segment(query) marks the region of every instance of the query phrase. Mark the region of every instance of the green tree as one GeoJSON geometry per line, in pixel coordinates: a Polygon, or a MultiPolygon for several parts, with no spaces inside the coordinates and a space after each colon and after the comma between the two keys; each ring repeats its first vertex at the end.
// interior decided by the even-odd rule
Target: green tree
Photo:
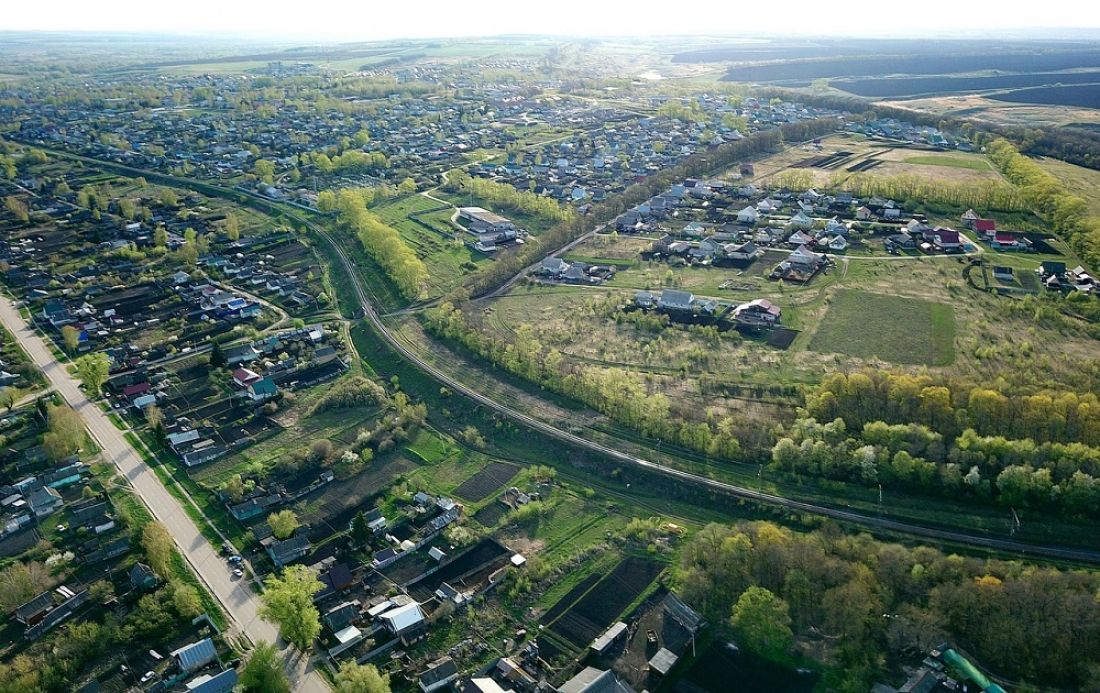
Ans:
{"type": "Polygon", "coordinates": [[[240,234],[240,222],[235,214],[230,213],[226,215],[225,228],[228,240],[233,241],[239,240],[240,234]]]}
{"type": "Polygon", "coordinates": [[[71,325],[64,325],[61,329],[61,334],[63,342],[67,352],[71,355],[76,353],[79,347],[80,339],[79,341],[80,331],[71,325]]]}
{"type": "Polygon", "coordinates": [[[265,159],[258,159],[254,165],[254,172],[259,179],[270,186],[274,181],[275,166],[273,162],[265,159]]]}
{"type": "Polygon", "coordinates": [[[265,582],[265,590],[262,598],[261,615],[277,623],[283,638],[303,651],[307,651],[312,642],[320,633],[321,629],[318,611],[313,602],[313,595],[323,587],[313,571],[306,566],[294,565],[286,568],[281,577],[271,576],[265,582]]]}
{"type": "Polygon", "coordinates": [[[18,400],[18,392],[15,388],[9,387],[0,388],[0,405],[6,408],[9,413],[13,410],[15,404],[18,400]]]}
{"type": "Polygon", "coordinates": [[[361,665],[352,660],[346,660],[341,665],[334,678],[334,692],[339,693],[391,693],[388,675],[381,674],[375,666],[370,664],[361,665]]]}
{"type": "Polygon", "coordinates": [[[8,195],[5,199],[5,207],[19,222],[27,222],[29,219],[29,209],[26,203],[18,197],[8,195]]]}
{"type": "Polygon", "coordinates": [[[747,646],[766,655],[778,655],[784,653],[792,644],[793,636],[790,626],[791,620],[787,603],[765,588],[753,586],[745,590],[734,605],[731,618],[731,624],[742,637],[747,646]]]}
{"type": "Polygon", "coordinates": [[[171,574],[171,565],[174,548],[174,543],[170,534],[163,524],[154,521],[147,524],[143,530],[141,542],[150,566],[162,579],[168,579],[171,574]]]}
{"type": "Polygon", "coordinates": [[[353,519],[351,529],[351,536],[356,543],[361,545],[368,541],[372,535],[372,532],[365,517],[364,513],[360,510],[353,519]]]}
{"type": "Polygon", "coordinates": [[[244,693],[290,693],[291,685],[284,668],[281,656],[275,645],[261,641],[254,648],[240,676],[240,685],[244,693]]]}
{"type": "Polygon", "coordinates": [[[110,361],[106,354],[99,351],[82,357],[75,361],[78,376],[92,397],[97,397],[100,393],[102,387],[106,382],[109,376],[110,361]]]}
{"type": "Polygon", "coordinates": [[[272,529],[274,536],[278,539],[285,539],[291,536],[300,524],[298,519],[293,510],[287,509],[269,515],[268,522],[272,529]]]}
{"type": "Polygon", "coordinates": [[[203,613],[203,608],[199,593],[193,586],[175,580],[170,583],[170,588],[173,606],[179,615],[186,619],[191,619],[203,613]]]}
{"type": "Polygon", "coordinates": [[[416,181],[410,177],[406,177],[398,186],[399,192],[404,195],[415,193],[417,189],[416,181]]]}
{"type": "Polygon", "coordinates": [[[209,363],[210,367],[215,369],[224,367],[228,365],[227,358],[221,345],[219,342],[214,342],[210,354],[209,363]]]}
{"type": "Polygon", "coordinates": [[[154,246],[158,248],[166,248],[168,237],[166,228],[162,225],[158,225],[154,230],[153,239],[154,246]]]}
{"type": "Polygon", "coordinates": [[[47,431],[43,436],[42,444],[47,456],[51,461],[58,462],[78,453],[83,446],[85,435],[85,429],[83,419],[72,409],[65,405],[49,407],[47,419],[47,431]]]}

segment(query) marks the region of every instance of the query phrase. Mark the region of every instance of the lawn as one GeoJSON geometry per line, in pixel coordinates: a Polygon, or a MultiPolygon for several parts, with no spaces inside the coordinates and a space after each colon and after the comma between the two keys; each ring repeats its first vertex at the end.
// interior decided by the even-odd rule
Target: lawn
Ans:
{"type": "Polygon", "coordinates": [[[948,304],[854,290],[840,290],[832,297],[825,316],[808,346],[810,350],[825,353],[841,353],[856,357],[879,358],[893,363],[904,364],[947,365],[954,361],[955,320],[953,308],[948,304]]]}
{"type": "Polygon", "coordinates": [[[912,164],[939,166],[970,169],[980,171],[986,171],[990,170],[990,166],[988,162],[980,158],[968,158],[957,156],[935,155],[924,155],[906,158],[903,163],[912,164]]]}

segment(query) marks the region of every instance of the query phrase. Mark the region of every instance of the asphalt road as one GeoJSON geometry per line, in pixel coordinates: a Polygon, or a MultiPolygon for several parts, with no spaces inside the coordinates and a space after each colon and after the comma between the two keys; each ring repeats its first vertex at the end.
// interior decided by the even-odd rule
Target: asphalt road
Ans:
{"type": "Polygon", "coordinates": [[[298,692],[319,693],[330,691],[327,683],[306,659],[281,642],[275,625],[259,617],[260,598],[249,587],[246,580],[234,578],[226,562],[208,542],[177,500],[168,492],[154,473],[100,408],[88,399],[75,380],[23,318],[8,298],[0,296],[0,320],[46,376],[53,390],[84,418],[90,433],[102,449],[102,458],[116,465],[148,507],[155,518],[167,527],[185,558],[230,616],[237,630],[254,643],[263,641],[280,643],[287,661],[287,669],[298,692]]]}

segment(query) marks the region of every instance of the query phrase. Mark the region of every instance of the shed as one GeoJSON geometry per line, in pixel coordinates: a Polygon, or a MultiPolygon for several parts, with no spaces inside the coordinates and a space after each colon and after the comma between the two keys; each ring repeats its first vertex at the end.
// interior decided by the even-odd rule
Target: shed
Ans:
{"type": "Polygon", "coordinates": [[[627,623],[620,621],[614,624],[592,642],[590,647],[596,654],[603,655],[612,647],[619,638],[627,632],[627,623]]]}
{"type": "Polygon", "coordinates": [[[678,660],[678,656],[667,648],[662,647],[648,662],[649,670],[661,676],[665,676],[675,665],[678,660]]]}

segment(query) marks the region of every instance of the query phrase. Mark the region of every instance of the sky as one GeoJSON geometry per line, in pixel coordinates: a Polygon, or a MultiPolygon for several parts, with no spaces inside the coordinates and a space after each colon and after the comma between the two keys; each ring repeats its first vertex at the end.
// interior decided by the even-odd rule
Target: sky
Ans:
{"type": "Polygon", "coordinates": [[[0,30],[149,32],[192,35],[344,41],[363,41],[400,38],[491,36],[509,34],[616,36],[678,35],[682,34],[896,36],[960,34],[990,37],[994,32],[1020,37],[1051,33],[1047,30],[1100,28],[1100,3],[1093,0],[1046,0],[1042,2],[971,0],[921,0],[916,3],[875,0],[780,0],[776,2],[738,2],[734,0],[692,0],[686,3],[663,0],[188,0],[177,2],[162,0],[9,0],[0,14],[0,30]]]}

